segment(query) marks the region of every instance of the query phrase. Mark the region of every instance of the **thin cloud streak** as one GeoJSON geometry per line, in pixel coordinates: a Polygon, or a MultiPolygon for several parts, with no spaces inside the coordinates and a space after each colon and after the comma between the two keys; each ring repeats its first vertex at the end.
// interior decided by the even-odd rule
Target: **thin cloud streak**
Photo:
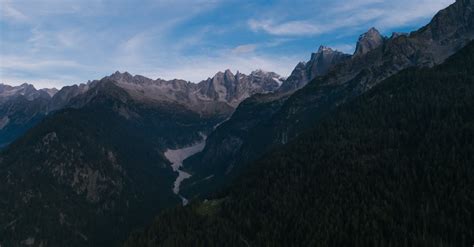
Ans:
{"type": "Polygon", "coordinates": [[[0,69],[4,70],[7,69],[14,69],[18,70],[21,69],[25,69],[33,71],[42,70],[49,68],[66,67],[75,68],[79,68],[83,66],[75,61],[69,60],[33,60],[28,57],[24,57],[6,56],[2,57],[2,61],[0,64],[0,69]]]}
{"type": "Polygon", "coordinates": [[[368,23],[381,29],[387,29],[395,27],[401,27],[431,16],[437,11],[454,2],[454,0],[422,0],[418,1],[402,0],[396,2],[390,1],[377,0],[355,1],[346,1],[346,2],[332,5],[323,11],[332,16],[329,18],[323,18],[319,15],[315,14],[316,16],[309,19],[276,21],[280,15],[271,16],[267,15],[266,19],[251,19],[247,22],[250,29],[255,32],[265,32],[272,35],[281,36],[315,36],[332,32],[342,29],[366,25],[368,23]]]}
{"type": "Polygon", "coordinates": [[[30,19],[24,14],[18,10],[13,7],[10,0],[0,0],[0,4],[1,8],[0,13],[0,18],[4,19],[7,21],[11,21],[24,22],[30,19]]]}
{"type": "Polygon", "coordinates": [[[253,52],[257,49],[257,45],[255,44],[247,44],[243,45],[240,45],[232,49],[232,53],[236,54],[249,53],[253,52]]]}
{"type": "Polygon", "coordinates": [[[269,2],[225,0],[143,0],[140,5],[128,0],[49,0],[19,1],[0,0],[0,24],[2,28],[0,51],[0,83],[17,83],[24,82],[57,85],[60,79],[64,79],[64,84],[79,83],[100,78],[119,70],[154,78],[180,78],[196,82],[227,68],[247,73],[257,69],[262,69],[276,72],[287,77],[298,61],[305,60],[322,44],[347,53],[353,52],[357,36],[373,25],[384,33],[412,30],[425,24],[435,12],[449,5],[453,0],[390,1],[386,0],[331,0],[299,1],[277,0],[269,2]]]}
{"type": "Polygon", "coordinates": [[[252,19],[248,21],[248,23],[251,29],[256,32],[260,31],[264,31],[270,34],[275,35],[313,35],[320,34],[329,30],[323,26],[318,26],[320,25],[313,24],[308,21],[291,21],[277,24],[272,20],[256,20],[252,19]]]}

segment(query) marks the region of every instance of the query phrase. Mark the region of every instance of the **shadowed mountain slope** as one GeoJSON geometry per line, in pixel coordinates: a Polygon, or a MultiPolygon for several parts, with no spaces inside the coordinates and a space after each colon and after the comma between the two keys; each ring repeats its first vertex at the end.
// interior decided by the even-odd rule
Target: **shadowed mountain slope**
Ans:
{"type": "Polygon", "coordinates": [[[189,206],[172,209],[160,215],[150,227],[131,236],[125,246],[292,246],[461,246],[470,245],[474,236],[474,181],[474,113],[474,42],[470,44],[443,64],[432,68],[413,68],[405,70],[383,81],[363,95],[342,105],[315,124],[305,134],[259,159],[227,190],[207,200],[194,202],[189,206]]]}

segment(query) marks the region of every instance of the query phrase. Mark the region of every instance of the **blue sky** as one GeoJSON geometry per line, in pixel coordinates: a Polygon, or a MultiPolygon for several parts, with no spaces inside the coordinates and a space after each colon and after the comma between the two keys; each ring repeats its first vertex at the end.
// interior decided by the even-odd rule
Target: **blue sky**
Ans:
{"type": "Polygon", "coordinates": [[[373,26],[388,36],[394,31],[401,32],[414,30],[428,23],[436,12],[454,2],[454,0],[282,0],[276,1],[212,0],[7,0],[0,0],[0,82],[14,85],[26,82],[34,84],[37,88],[48,87],[58,87],[99,79],[118,70],[155,78],[171,79],[178,78],[197,82],[228,68],[246,73],[256,69],[274,71],[286,77],[299,61],[306,61],[321,44],[349,53],[353,52],[358,36],[373,26]]]}

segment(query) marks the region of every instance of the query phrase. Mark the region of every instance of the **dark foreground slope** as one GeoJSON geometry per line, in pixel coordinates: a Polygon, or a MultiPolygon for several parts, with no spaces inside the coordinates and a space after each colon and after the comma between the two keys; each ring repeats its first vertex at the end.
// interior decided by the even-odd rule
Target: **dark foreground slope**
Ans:
{"type": "Polygon", "coordinates": [[[123,90],[110,81],[104,79],[86,94],[76,99],[79,102],[87,102],[79,109],[65,109],[49,116],[6,149],[0,153],[0,246],[114,246],[126,239],[130,230],[151,221],[160,209],[178,204],[181,200],[172,191],[172,186],[177,175],[171,168],[169,163],[162,154],[167,147],[181,146],[200,139],[198,132],[210,129],[221,119],[205,118],[177,104],[165,103],[158,104],[138,102],[134,100],[123,90]]]}
{"type": "Polygon", "coordinates": [[[474,238],[474,128],[474,42],[439,66],[429,69],[408,69],[384,81],[365,94],[341,106],[314,126],[309,132],[261,159],[226,192],[210,200],[195,202],[186,208],[180,207],[164,213],[145,231],[131,236],[125,245],[130,246],[385,246],[472,246],[474,238]]]}
{"type": "Polygon", "coordinates": [[[0,103],[0,148],[3,148],[23,134],[29,129],[36,125],[39,122],[47,115],[48,99],[42,98],[37,98],[30,100],[20,94],[19,96],[0,103]]]}

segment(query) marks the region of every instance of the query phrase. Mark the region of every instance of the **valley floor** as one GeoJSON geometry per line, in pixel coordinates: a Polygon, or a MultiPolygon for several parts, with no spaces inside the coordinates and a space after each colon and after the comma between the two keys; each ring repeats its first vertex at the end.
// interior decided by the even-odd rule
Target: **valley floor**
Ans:
{"type": "Polygon", "coordinates": [[[175,194],[180,196],[182,200],[184,205],[186,205],[188,200],[179,194],[180,184],[186,179],[190,178],[192,175],[179,169],[183,166],[182,165],[184,160],[193,155],[203,150],[205,146],[207,136],[201,134],[202,138],[201,141],[195,143],[190,146],[178,149],[168,149],[164,154],[165,156],[172,164],[173,171],[178,172],[178,176],[175,181],[172,189],[175,194]]]}

